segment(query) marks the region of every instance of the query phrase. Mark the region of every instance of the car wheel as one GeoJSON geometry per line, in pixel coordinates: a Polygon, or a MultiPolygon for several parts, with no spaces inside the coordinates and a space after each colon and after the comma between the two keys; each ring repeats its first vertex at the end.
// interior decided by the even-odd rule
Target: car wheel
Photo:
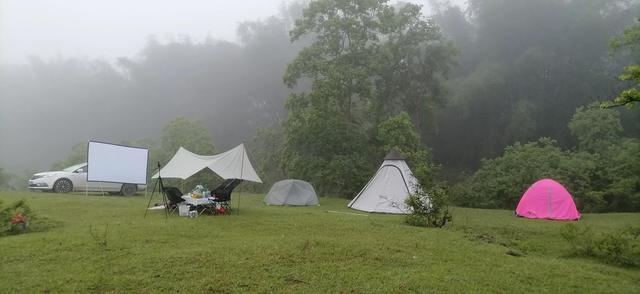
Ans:
{"type": "Polygon", "coordinates": [[[73,189],[73,183],[68,179],[59,179],[54,183],[53,188],[53,192],[60,193],[68,193],[72,191],[73,189]]]}
{"type": "Polygon", "coordinates": [[[121,188],[121,194],[125,196],[130,196],[134,195],[137,191],[137,186],[133,184],[123,184],[121,188]]]}

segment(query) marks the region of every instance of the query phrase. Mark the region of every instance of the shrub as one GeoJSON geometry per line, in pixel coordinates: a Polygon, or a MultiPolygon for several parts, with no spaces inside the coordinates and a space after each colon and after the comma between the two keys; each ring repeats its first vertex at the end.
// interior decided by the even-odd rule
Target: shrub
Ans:
{"type": "Polygon", "coordinates": [[[527,187],[537,180],[547,177],[551,177],[558,168],[559,163],[563,162],[567,156],[557,145],[556,141],[546,138],[542,138],[537,141],[525,144],[516,143],[506,148],[503,156],[489,160],[483,160],[480,169],[468,180],[458,185],[453,191],[458,205],[485,208],[514,208],[520,197],[527,187]]]}
{"type": "Polygon", "coordinates": [[[33,214],[31,209],[24,200],[21,200],[0,211],[0,235],[10,235],[22,233],[27,232],[30,228],[30,224],[33,214]]]}
{"type": "Polygon", "coordinates": [[[590,227],[582,227],[572,224],[568,224],[562,228],[560,235],[567,241],[568,241],[571,248],[570,250],[573,255],[580,256],[595,256],[595,242],[594,235],[590,227]]]}
{"type": "Polygon", "coordinates": [[[418,188],[418,192],[409,196],[405,202],[411,208],[412,213],[406,216],[406,222],[411,225],[415,226],[430,227],[442,227],[448,222],[452,221],[452,217],[448,210],[447,201],[447,190],[443,187],[436,187],[427,192],[418,188]]]}
{"type": "Polygon", "coordinates": [[[606,150],[599,153],[592,153],[580,151],[563,151],[557,145],[556,141],[546,138],[542,138],[537,141],[524,144],[517,143],[506,148],[503,155],[494,159],[482,161],[482,165],[474,175],[456,185],[452,190],[452,198],[457,205],[473,207],[514,209],[521,196],[532,183],[543,178],[553,178],[565,186],[573,196],[579,210],[583,212],[622,211],[640,211],[640,161],[636,158],[640,149],[640,139],[625,139],[615,144],[611,144],[606,150]]]}
{"type": "Polygon", "coordinates": [[[631,266],[640,266],[640,227],[628,227],[611,234],[605,234],[597,243],[597,251],[600,255],[605,256],[614,262],[619,264],[631,266]]]}
{"type": "Polygon", "coordinates": [[[564,227],[560,235],[568,241],[571,247],[571,253],[576,256],[595,257],[610,262],[622,265],[640,267],[640,227],[627,227],[617,231],[609,233],[596,234],[588,227],[581,228],[574,224],[569,224],[564,227]]]}

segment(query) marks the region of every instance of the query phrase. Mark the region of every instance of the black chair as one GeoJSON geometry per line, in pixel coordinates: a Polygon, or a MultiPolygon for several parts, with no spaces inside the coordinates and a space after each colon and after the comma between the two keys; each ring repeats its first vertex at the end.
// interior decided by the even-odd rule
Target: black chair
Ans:
{"type": "Polygon", "coordinates": [[[221,184],[211,192],[211,197],[213,197],[212,201],[219,204],[227,211],[231,210],[230,209],[231,192],[244,180],[238,179],[227,179],[221,184]]]}
{"type": "Polygon", "coordinates": [[[183,194],[178,188],[174,187],[166,187],[162,190],[168,200],[166,209],[171,213],[174,212],[177,208],[179,203],[186,201],[181,197],[183,194]]]}

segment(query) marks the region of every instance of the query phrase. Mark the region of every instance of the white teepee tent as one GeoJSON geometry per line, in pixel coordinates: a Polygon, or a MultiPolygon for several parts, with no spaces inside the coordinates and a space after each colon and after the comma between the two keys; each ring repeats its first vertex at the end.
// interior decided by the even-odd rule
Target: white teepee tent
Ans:
{"type": "Polygon", "coordinates": [[[391,213],[398,214],[406,214],[411,213],[405,203],[405,199],[411,194],[416,192],[419,188],[417,179],[413,175],[410,169],[404,159],[396,150],[392,150],[386,157],[376,173],[359,193],[348,205],[348,207],[358,210],[369,212],[391,213]]]}

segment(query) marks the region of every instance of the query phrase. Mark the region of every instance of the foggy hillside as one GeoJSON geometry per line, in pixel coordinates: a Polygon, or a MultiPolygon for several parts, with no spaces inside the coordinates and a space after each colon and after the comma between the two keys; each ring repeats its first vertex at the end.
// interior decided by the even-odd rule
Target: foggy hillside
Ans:
{"type": "Polygon", "coordinates": [[[288,35],[292,19],[301,8],[293,4],[289,10],[283,10],[282,14],[258,21],[247,21],[237,26],[238,43],[218,40],[192,41],[186,36],[164,41],[150,35],[145,47],[133,57],[121,57],[113,63],[98,59],[70,57],[42,58],[33,55],[25,65],[4,65],[0,70],[0,166],[19,169],[47,169],[54,162],[64,159],[74,144],[92,139],[115,142],[156,137],[167,123],[178,116],[201,121],[210,129],[219,150],[253,138],[256,128],[273,125],[283,116],[283,103],[288,93],[281,77],[288,61],[292,59],[302,44],[291,44],[288,35]]]}
{"type": "MultiPolygon", "coordinates": [[[[277,131],[287,116],[284,106],[290,91],[283,82],[283,74],[300,50],[310,44],[309,35],[292,43],[290,33],[296,20],[302,16],[303,2],[288,2],[277,15],[259,20],[247,20],[237,25],[235,42],[210,38],[198,40],[185,35],[169,37],[148,36],[145,46],[135,54],[111,60],[70,56],[46,57],[30,56],[26,64],[4,64],[0,69],[0,167],[15,174],[48,168],[67,157],[73,146],[91,139],[115,142],[158,138],[166,124],[178,116],[201,122],[210,131],[217,150],[223,150],[244,141],[252,145],[258,128],[272,127],[277,131]]],[[[635,57],[628,54],[611,54],[609,41],[633,21],[638,12],[638,1],[552,1],[505,1],[471,0],[462,7],[446,1],[415,1],[429,6],[430,16],[451,46],[453,66],[443,65],[442,76],[434,76],[428,97],[437,103],[424,109],[407,108],[423,142],[432,151],[434,161],[442,166],[445,178],[456,179],[478,167],[481,159],[497,157],[506,146],[543,137],[552,137],[564,148],[572,148],[577,142],[566,127],[576,108],[597,101],[611,99],[623,85],[616,79],[622,67],[635,57]]],[[[637,137],[640,129],[638,112],[620,109],[625,136],[637,137]]]]}

